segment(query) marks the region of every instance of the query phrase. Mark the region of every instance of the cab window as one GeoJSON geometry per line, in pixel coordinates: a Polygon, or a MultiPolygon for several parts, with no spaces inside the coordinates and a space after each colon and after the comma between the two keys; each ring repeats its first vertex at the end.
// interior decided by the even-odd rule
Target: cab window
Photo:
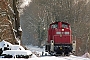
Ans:
{"type": "Polygon", "coordinates": [[[62,28],[68,28],[68,25],[66,24],[62,24],[62,28]]]}
{"type": "Polygon", "coordinates": [[[58,24],[53,24],[52,23],[51,28],[58,28],[58,24]]]}

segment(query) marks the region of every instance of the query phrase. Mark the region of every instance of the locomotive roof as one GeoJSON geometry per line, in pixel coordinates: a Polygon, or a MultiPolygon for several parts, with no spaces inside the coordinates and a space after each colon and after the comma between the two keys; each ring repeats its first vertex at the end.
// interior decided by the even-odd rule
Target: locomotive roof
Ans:
{"type": "Polygon", "coordinates": [[[64,23],[69,25],[69,23],[65,22],[58,21],[58,22],[54,22],[49,25],[57,23],[59,23],[59,22],[64,23]]]}

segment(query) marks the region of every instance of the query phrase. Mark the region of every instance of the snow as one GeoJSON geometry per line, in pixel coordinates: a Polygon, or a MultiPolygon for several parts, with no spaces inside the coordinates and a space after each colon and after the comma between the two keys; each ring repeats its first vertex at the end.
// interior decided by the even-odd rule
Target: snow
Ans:
{"type": "Polygon", "coordinates": [[[0,48],[5,49],[3,48],[8,46],[6,45],[11,46],[12,46],[12,44],[8,42],[3,40],[3,41],[0,42],[0,48]]]}
{"type": "Polygon", "coordinates": [[[21,25],[18,30],[21,31],[22,31],[21,25]]]}
{"type": "Polygon", "coordinates": [[[31,1],[32,0],[23,0],[23,2],[20,7],[23,8],[26,6],[28,6],[31,1]]]}
{"type": "Polygon", "coordinates": [[[9,54],[14,56],[15,55],[31,55],[33,53],[31,51],[27,50],[6,50],[5,52],[4,50],[2,54],[7,54],[8,55],[9,54]]]}
{"type": "MultiPolygon", "coordinates": [[[[84,55],[80,56],[76,56],[72,55],[63,57],[61,56],[57,57],[55,56],[44,56],[36,58],[32,58],[29,60],[35,60],[33,59],[40,60],[90,60],[90,56],[89,53],[85,53],[84,55]],[[87,58],[87,56],[88,56],[88,57],[87,58]]],[[[41,54],[42,51],[46,53],[44,50],[46,49],[44,48],[38,48],[38,46],[27,45],[26,47],[33,52],[36,52],[40,54],[41,56],[42,52],[41,54]]]]}
{"type": "MultiPolygon", "coordinates": [[[[40,56],[38,57],[35,55],[34,54],[31,56],[31,58],[25,59],[25,58],[0,58],[0,60],[90,60],[90,56],[88,52],[83,55],[83,56],[74,56],[74,55],[70,55],[70,56],[50,56],[49,54],[48,56],[40,56]],[[88,55],[89,57],[87,57],[88,55]]],[[[40,48],[37,46],[28,45],[26,46],[29,50],[24,50],[22,49],[22,50],[16,50],[17,49],[17,45],[15,46],[15,49],[12,50],[10,51],[10,50],[7,50],[6,52],[3,52],[3,55],[4,53],[7,53],[7,54],[9,53],[10,54],[14,55],[14,54],[22,54],[23,53],[23,54],[29,54],[33,52],[37,52],[38,54],[41,54],[43,50],[43,52],[46,52],[44,51],[44,48],[40,48]],[[24,51],[25,53],[22,52],[24,51]],[[15,51],[14,53],[13,51],[15,51]],[[31,51],[33,51],[31,52],[31,51]],[[17,53],[17,52],[19,52],[17,53]]],[[[2,47],[3,46],[3,43],[5,45],[4,43],[7,43],[10,46],[10,45],[13,46],[13,45],[5,41],[0,42],[0,47],[2,47]]],[[[6,45],[7,46],[7,45],[6,45]]]]}
{"type": "MultiPolygon", "coordinates": [[[[8,55],[12,55],[14,57],[17,55],[25,55],[23,56],[27,55],[30,55],[31,57],[32,53],[30,50],[25,50],[22,46],[18,45],[12,45],[12,44],[8,42],[3,40],[3,41],[0,42],[0,49],[2,49],[3,53],[2,51],[2,56],[4,54],[8,55]],[[8,48],[6,51],[5,48],[8,48]]],[[[2,57],[1,55],[0,57],[2,57]]]]}
{"type": "Polygon", "coordinates": [[[12,45],[11,48],[11,50],[25,50],[22,46],[16,45],[12,45]]]}
{"type": "MultiPolygon", "coordinates": [[[[27,48],[31,51],[37,54],[42,55],[42,51],[43,52],[47,53],[43,50],[46,50],[44,48],[40,48],[37,46],[27,45],[26,48],[27,48]]],[[[44,53],[44,55],[45,55],[45,54],[44,53]]]]}
{"type": "Polygon", "coordinates": [[[90,58],[90,55],[87,51],[82,57],[86,58],[90,58]]]}
{"type": "Polygon", "coordinates": [[[36,51],[40,52],[45,50],[43,49],[45,48],[40,48],[37,46],[30,45],[26,45],[27,48],[33,52],[36,51]]]}
{"type": "Polygon", "coordinates": [[[0,42],[0,47],[4,46],[2,45],[8,45],[6,44],[11,45],[12,45],[12,44],[8,42],[3,40],[3,41],[0,42]]]}
{"type": "Polygon", "coordinates": [[[21,3],[20,8],[23,8],[19,11],[21,15],[22,13],[23,15],[23,9],[27,6],[29,6],[30,2],[33,2],[30,0],[22,0],[22,5],[21,3]]]}
{"type": "Polygon", "coordinates": [[[18,45],[12,45],[12,44],[8,42],[3,40],[3,41],[0,42],[0,48],[4,49],[4,47],[7,47],[12,50],[25,50],[22,46],[18,45]]]}
{"type": "Polygon", "coordinates": [[[9,3],[8,6],[11,12],[15,15],[14,11],[13,10],[10,5],[9,3]]]}
{"type": "Polygon", "coordinates": [[[4,58],[0,59],[1,60],[90,60],[89,58],[78,57],[76,56],[70,55],[72,56],[66,57],[59,57],[51,56],[39,57],[32,58],[26,59],[15,59],[17,58],[13,59],[15,58],[7,59],[2,59],[4,58]]]}

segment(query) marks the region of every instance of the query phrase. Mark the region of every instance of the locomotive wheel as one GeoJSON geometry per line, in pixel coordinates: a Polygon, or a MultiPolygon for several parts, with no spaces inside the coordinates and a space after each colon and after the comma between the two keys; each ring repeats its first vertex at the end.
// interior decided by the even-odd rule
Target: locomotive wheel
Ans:
{"type": "Polygon", "coordinates": [[[69,56],[70,55],[69,52],[65,52],[64,55],[65,56],[69,56]]]}
{"type": "Polygon", "coordinates": [[[56,53],[54,52],[50,52],[51,57],[52,56],[56,56],[56,53]]]}

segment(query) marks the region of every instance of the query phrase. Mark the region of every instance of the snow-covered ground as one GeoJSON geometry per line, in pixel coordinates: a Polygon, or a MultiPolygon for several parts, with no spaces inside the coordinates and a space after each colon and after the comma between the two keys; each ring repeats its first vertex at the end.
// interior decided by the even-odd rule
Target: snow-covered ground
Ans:
{"type": "Polygon", "coordinates": [[[52,56],[40,57],[33,58],[25,59],[12,59],[14,58],[10,59],[0,59],[1,60],[90,60],[89,58],[77,57],[72,55],[68,57],[58,57],[52,56]]]}
{"type": "MultiPolygon", "coordinates": [[[[0,60],[90,60],[90,58],[85,58],[85,56],[86,54],[82,56],[76,56],[72,55],[64,57],[58,56],[59,57],[53,56],[43,56],[37,57],[35,56],[28,59],[20,58],[19,59],[15,58],[0,58],[0,60]]],[[[44,48],[39,48],[36,46],[29,45],[27,46],[26,47],[33,52],[36,52],[40,54],[42,53],[43,50],[44,52],[44,48]]]]}
{"type": "MultiPolygon", "coordinates": [[[[66,55],[66,57],[62,57],[50,56],[44,56],[36,58],[30,58],[34,60],[34,59],[41,60],[90,60],[90,55],[87,53],[81,56],[77,56],[71,55],[67,57],[66,55]],[[88,57],[88,58],[87,59],[87,57],[88,57]]],[[[33,52],[36,52],[40,54],[41,56],[43,51],[44,53],[45,51],[44,55],[46,53],[45,50],[44,52],[45,48],[38,48],[38,46],[27,45],[26,47],[33,52]]]]}
{"type": "Polygon", "coordinates": [[[1,58],[0,59],[1,60],[90,60],[89,58],[78,57],[76,56],[71,55],[68,57],[60,57],[50,56],[38,57],[31,58],[27,59],[18,59],[14,58],[16,59],[13,58],[9,59],[5,58],[7,59],[1,58]]]}
{"type": "Polygon", "coordinates": [[[28,45],[26,46],[30,51],[35,52],[38,54],[42,55],[42,52],[46,52],[44,51],[45,49],[44,48],[40,48],[37,46],[28,45]]]}

